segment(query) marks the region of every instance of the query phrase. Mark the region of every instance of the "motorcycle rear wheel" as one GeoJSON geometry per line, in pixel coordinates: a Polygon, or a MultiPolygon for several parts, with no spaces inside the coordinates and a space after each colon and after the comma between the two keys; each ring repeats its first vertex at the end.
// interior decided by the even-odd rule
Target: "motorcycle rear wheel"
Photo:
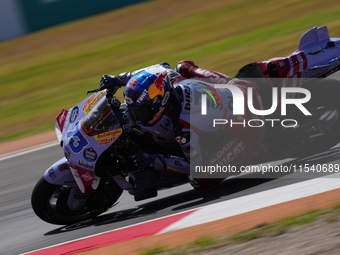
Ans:
{"type": "Polygon", "coordinates": [[[48,223],[60,225],[67,225],[76,223],[93,218],[106,211],[118,200],[123,190],[117,185],[115,181],[109,178],[107,179],[102,178],[98,187],[95,191],[90,194],[85,205],[81,209],[74,211],[69,208],[67,204],[67,200],[71,187],[63,185],[54,185],[48,182],[42,177],[34,187],[31,198],[31,205],[36,215],[41,219],[48,223]]]}

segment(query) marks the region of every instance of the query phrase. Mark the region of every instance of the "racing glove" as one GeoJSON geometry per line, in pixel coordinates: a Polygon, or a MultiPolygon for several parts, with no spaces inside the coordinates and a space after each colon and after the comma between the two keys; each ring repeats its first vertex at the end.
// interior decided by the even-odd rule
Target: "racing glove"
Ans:
{"type": "Polygon", "coordinates": [[[98,91],[102,90],[107,89],[114,95],[118,89],[122,86],[125,86],[129,79],[130,79],[132,75],[130,72],[126,72],[115,76],[117,75],[103,75],[99,83],[98,91]]]}
{"type": "Polygon", "coordinates": [[[148,168],[153,167],[153,160],[152,156],[146,153],[142,152],[137,152],[139,153],[135,153],[132,157],[134,163],[136,167],[140,169],[144,169],[148,168]]]}

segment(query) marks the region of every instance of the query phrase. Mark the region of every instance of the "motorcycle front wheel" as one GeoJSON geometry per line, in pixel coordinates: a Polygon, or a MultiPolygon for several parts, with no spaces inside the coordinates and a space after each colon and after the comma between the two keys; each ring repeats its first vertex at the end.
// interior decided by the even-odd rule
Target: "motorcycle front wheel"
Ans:
{"type": "Polygon", "coordinates": [[[71,186],[61,185],[54,185],[48,182],[42,177],[34,187],[31,198],[31,205],[36,215],[41,219],[48,223],[60,225],[67,225],[76,223],[93,218],[106,211],[118,200],[123,190],[117,185],[115,181],[109,178],[108,179],[102,178],[97,189],[90,194],[89,194],[86,202],[83,207],[77,210],[71,210],[67,204],[68,197],[70,194],[71,186]]]}

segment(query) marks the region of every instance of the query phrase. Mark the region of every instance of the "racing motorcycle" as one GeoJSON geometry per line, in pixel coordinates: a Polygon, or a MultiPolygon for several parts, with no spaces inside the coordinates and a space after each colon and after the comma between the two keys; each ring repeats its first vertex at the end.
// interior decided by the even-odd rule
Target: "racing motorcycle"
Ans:
{"type": "MultiPolygon", "coordinates": [[[[182,151],[174,138],[174,134],[169,132],[156,138],[150,133],[141,131],[125,103],[121,103],[109,90],[97,91],[69,110],[62,110],[56,119],[56,133],[65,156],[47,169],[34,188],[31,199],[33,209],[37,216],[48,223],[66,225],[94,218],[112,207],[117,201],[125,189],[137,201],[157,196],[158,190],[188,183],[188,176],[182,173],[152,169],[138,169],[132,161],[131,154],[141,151],[151,154],[177,154],[182,151]]],[[[282,74],[285,70],[285,77],[296,78],[295,86],[307,88],[312,93],[312,99],[306,106],[312,112],[312,116],[301,116],[295,111],[290,114],[298,120],[299,126],[292,128],[275,127],[268,130],[264,141],[271,145],[271,152],[265,157],[253,163],[266,162],[291,156],[302,157],[328,149],[340,141],[340,120],[339,116],[340,104],[340,86],[339,81],[327,78],[319,80],[314,78],[324,78],[340,69],[340,38],[329,38],[327,27],[312,28],[301,37],[298,50],[285,58],[277,58],[262,62],[249,64],[239,70],[235,78],[252,80],[257,83],[263,98],[269,91],[269,82],[278,87],[286,84],[282,74]]],[[[265,106],[270,106],[270,101],[264,101],[265,106]]]]}

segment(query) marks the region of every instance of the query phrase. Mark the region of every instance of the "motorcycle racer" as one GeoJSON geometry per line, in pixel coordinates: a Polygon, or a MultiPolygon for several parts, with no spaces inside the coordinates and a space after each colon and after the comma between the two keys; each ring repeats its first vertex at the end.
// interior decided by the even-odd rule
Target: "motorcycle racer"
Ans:
{"type": "MultiPolygon", "coordinates": [[[[185,60],[179,62],[174,70],[165,62],[132,73],[128,72],[116,76],[112,75],[104,75],[99,84],[99,89],[109,89],[114,94],[121,86],[125,86],[124,95],[125,101],[142,131],[151,133],[156,141],[175,141],[181,145],[182,155],[151,155],[141,152],[132,156],[136,165],[140,168],[154,167],[182,173],[189,175],[193,172],[195,167],[215,163],[222,165],[233,165],[240,166],[251,162],[254,157],[260,157],[266,153],[265,147],[261,144],[265,133],[265,126],[254,128],[241,126],[242,120],[255,117],[245,106],[246,110],[244,116],[237,116],[232,113],[233,98],[231,92],[227,89],[215,88],[215,84],[226,84],[236,86],[241,89],[245,97],[247,96],[247,87],[252,87],[254,91],[252,100],[255,108],[262,109],[261,99],[257,85],[251,81],[235,79],[217,72],[199,68],[194,62],[185,60]],[[207,102],[207,116],[202,116],[200,105],[197,101],[202,93],[207,93],[212,96],[207,102]],[[230,127],[218,125],[210,125],[213,118],[234,121],[234,126],[230,127]],[[216,136],[212,149],[203,147],[205,137],[210,138],[216,136]]],[[[198,176],[189,176],[190,182],[196,190],[206,190],[214,187],[223,179],[219,178],[206,179],[206,175],[198,176]]],[[[207,145],[213,145],[210,141],[207,145]]]]}

